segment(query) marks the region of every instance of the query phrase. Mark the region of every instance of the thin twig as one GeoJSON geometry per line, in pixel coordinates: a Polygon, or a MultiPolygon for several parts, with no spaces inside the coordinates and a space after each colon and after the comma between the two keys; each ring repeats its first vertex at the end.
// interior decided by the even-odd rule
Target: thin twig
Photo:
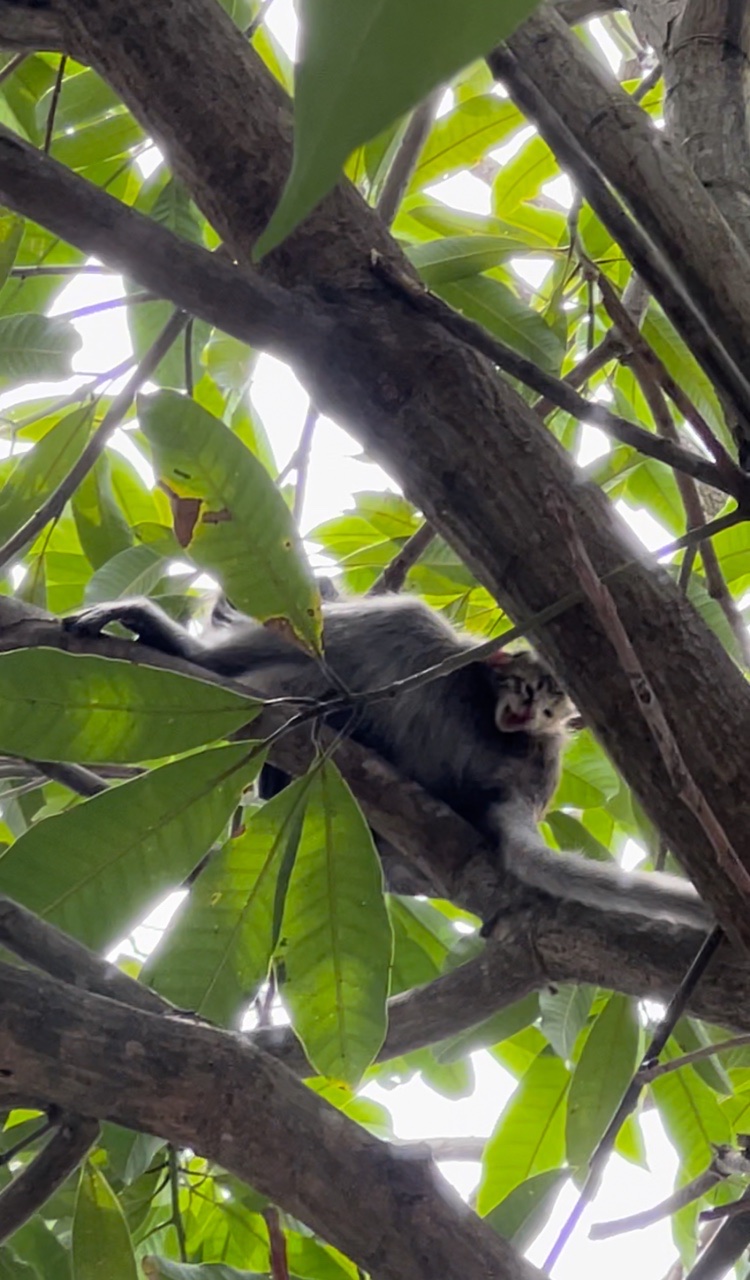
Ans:
{"type": "Polygon", "coordinates": [[[29,265],[16,265],[11,268],[10,275],[22,279],[46,276],[91,275],[112,275],[117,273],[114,269],[101,264],[44,265],[29,264],[29,265]]]}
{"type": "Polygon", "coordinates": [[[745,1033],[722,1041],[700,1047],[676,1058],[663,1062],[654,1063],[639,1070],[638,1077],[642,1084],[648,1084],[655,1079],[688,1066],[697,1061],[703,1060],[732,1050],[750,1045],[750,1033],[745,1033]]]}
{"type": "Polygon", "coordinates": [[[588,263],[590,269],[594,271],[605,309],[634,355],[652,371],[660,385],[692,428],[708,453],[728,472],[734,469],[735,465],[732,459],[692,400],[671,375],[663,362],[645,338],[605,274],[594,263],[588,263]]]}
{"type": "Polygon", "coordinates": [[[108,790],[107,784],[93,771],[83,766],[71,763],[35,761],[30,761],[39,771],[51,780],[62,784],[83,797],[90,797],[108,790]]]}
{"type": "Polygon", "coordinates": [[[29,1165],[22,1170],[0,1193],[0,1241],[9,1237],[36,1213],[77,1168],[99,1135],[99,1121],[77,1116],[64,1116],[50,1141],[29,1165]]]}
{"type": "Polygon", "coordinates": [[[642,79],[640,83],[633,91],[631,95],[633,101],[640,104],[647,95],[659,82],[663,75],[661,64],[657,63],[655,67],[642,79]]]}
{"type": "Polygon", "coordinates": [[[0,85],[13,74],[18,67],[30,56],[28,52],[21,52],[12,57],[9,61],[0,71],[0,85]]]}
{"type": "Polygon", "coordinates": [[[186,324],[183,336],[184,350],[184,371],[185,393],[191,398],[193,397],[194,387],[192,344],[194,322],[192,316],[186,324]]]}
{"type": "Polygon", "coordinates": [[[750,505],[750,478],[730,460],[728,469],[722,458],[710,461],[611,412],[605,406],[585,399],[567,383],[551,375],[495,338],[478,323],[466,318],[404,273],[398,273],[378,254],[372,254],[373,271],[401,296],[407,298],[417,312],[438,323],[447,331],[488,358],[501,369],[552,401],[578,419],[597,425],[609,435],[643,453],[731,495],[742,505],[750,505]]]}
{"type": "MultiPolygon", "coordinates": [[[[589,1170],[585,1183],[544,1264],[544,1271],[551,1271],[571,1237],[586,1208],[595,1198],[601,1185],[604,1169],[615,1144],[617,1136],[625,1120],[635,1110],[642,1088],[636,1071],[589,1164],[589,1170]]],[[[703,941],[686,974],[673,996],[647,1047],[639,1068],[654,1061],[661,1053],[724,936],[723,931],[717,927],[712,930],[703,941]]]]}
{"type": "Polygon", "coordinates": [[[139,389],[151,376],[186,324],[188,319],[184,312],[175,310],[155,341],[139,363],[125,387],[114,399],[98,428],[92,435],[77,461],[55,490],[26,522],[0,548],[0,569],[12,561],[44,527],[51,520],[59,516],[68,500],[100,456],[107,442],[130,408],[139,389]]]}
{"type": "Polygon", "coordinates": [[[67,55],[63,54],[60,59],[47,116],[44,140],[42,150],[49,155],[54,129],[55,118],[63,81],[67,62],[67,55]]]}
{"type": "Polygon", "coordinates": [[[617,1235],[646,1228],[677,1212],[706,1194],[727,1176],[711,1167],[683,1187],[679,1188],[663,1201],[645,1210],[623,1218],[596,1223],[590,1228],[589,1238],[593,1240],[602,1240],[611,1238],[617,1235]]]}
{"type": "Polygon", "coordinates": [[[24,418],[16,420],[9,419],[9,424],[13,432],[17,432],[41,419],[60,412],[70,405],[79,403],[88,397],[92,397],[100,386],[107,381],[114,381],[129,371],[136,361],[133,356],[127,358],[115,366],[94,377],[77,390],[38,410],[24,418]]]}
{"type": "Polygon", "coordinates": [[[303,425],[298,446],[294,458],[294,466],[296,470],[296,481],[293,508],[294,521],[299,525],[304,505],[311,452],[314,434],[320,415],[316,407],[310,402],[303,425]]]}
{"type": "Polygon", "coordinates": [[[184,1224],[179,1202],[179,1168],[177,1152],[173,1144],[168,1145],[168,1162],[171,1208],[171,1222],[177,1237],[180,1261],[185,1264],[188,1260],[187,1242],[184,1224]]]}
{"type": "Polygon", "coordinates": [[[260,0],[258,9],[253,19],[244,30],[243,35],[251,42],[256,32],[262,25],[273,0],[260,0]]]}
{"type": "Polygon", "coordinates": [[[436,536],[436,532],[426,520],[407,540],[369,589],[368,596],[400,591],[404,584],[408,572],[417,562],[436,536]]]}
{"type": "Polygon", "coordinates": [[[145,291],[95,303],[91,303],[65,312],[56,313],[55,319],[68,320],[78,319],[120,307],[134,305],[158,300],[153,294],[145,291]]]}
{"type": "Polygon", "coordinates": [[[388,227],[393,222],[432,127],[437,109],[444,91],[442,87],[438,87],[428,94],[412,113],[385,179],[376,207],[383,223],[388,227]]]}
{"type": "Polygon", "coordinates": [[[265,1220],[269,1238],[270,1274],[273,1280],[290,1280],[287,1257],[286,1240],[280,1222],[279,1210],[274,1206],[270,1204],[263,1209],[263,1216],[265,1220]]]}

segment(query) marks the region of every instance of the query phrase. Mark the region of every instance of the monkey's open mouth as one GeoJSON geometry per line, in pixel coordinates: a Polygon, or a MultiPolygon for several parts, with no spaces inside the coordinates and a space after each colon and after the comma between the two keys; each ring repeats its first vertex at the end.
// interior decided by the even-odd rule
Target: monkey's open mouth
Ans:
{"type": "Polygon", "coordinates": [[[530,706],[519,711],[513,711],[507,708],[503,711],[502,720],[502,728],[509,730],[517,729],[525,727],[532,720],[533,710],[530,706]]]}

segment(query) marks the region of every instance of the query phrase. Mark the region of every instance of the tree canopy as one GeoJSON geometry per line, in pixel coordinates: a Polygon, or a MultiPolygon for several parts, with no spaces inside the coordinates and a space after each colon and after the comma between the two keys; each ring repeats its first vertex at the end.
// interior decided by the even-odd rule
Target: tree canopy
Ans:
{"type": "MultiPolygon", "coordinates": [[[[267,26],[268,0],[13,0],[0,8],[0,939],[4,947],[0,1016],[0,1278],[192,1280],[483,1277],[519,1280],[541,1274],[523,1257],[565,1185],[589,1205],[611,1152],[644,1163],[638,1105],[655,1108],[679,1157],[678,1191],[630,1222],[599,1225],[599,1237],[672,1215],[677,1277],[719,1278],[750,1244],[750,1216],[721,1216],[746,1188],[750,1034],[749,799],[750,384],[745,371],[750,332],[744,27],[694,0],[665,15],[658,5],[513,4],[303,0],[297,67],[267,26]],[[319,726],[314,708],[264,706],[239,685],[116,635],[71,637],[60,620],[80,606],[145,594],[186,623],[206,609],[208,574],[238,608],[321,654],[321,586],[311,556],[341,593],[411,591],[481,640],[526,636],[550,661],[582,713],[542,835],[553,849],[618,860],[639,846],[647,866],[689,875],[718,921],[713,933],[519,892],[479,833],[359,745],[319,726]],[[473,1208],[448,1194],[432,1161],[468,1148],[394,1143],[390,1115],[361,1089],[417,1076],[450,1098],[471,1090],[474,1049],[485,1048],[518,1082],[485,1144],[473,1208]],[[310,530],[299,523],[320,416],[342,424],[394,481],[310,530]],[[297,450],[282,471],[251,391],[261,351],[289,362],[311,398],[297,450]],[[90,374],[76,322],[116,311],[125,315],[133,355],[90,374]],[[147,955],[133,939],[136,928],[175,890],[183,901],[147,955]],[[111,298],[60,312],[65,285],[89,275],[111,282],[111,298]],[[441,198],[439,183],[470,173],[486,211],[467,214],[441,198]],[[271,801],[258,800],[256,778],[269,760],[295,779],[271,801]],[[657,532],[649,555],[629,528],[646,514],[657,532]],[[387,842],[388,893],[372,832],[387,842]],[[479,937],[491,903],[502,924],[479,937]]],[[[578,1225],[575,1210],[547,1261],[550,1267],[578,1225]]]]}

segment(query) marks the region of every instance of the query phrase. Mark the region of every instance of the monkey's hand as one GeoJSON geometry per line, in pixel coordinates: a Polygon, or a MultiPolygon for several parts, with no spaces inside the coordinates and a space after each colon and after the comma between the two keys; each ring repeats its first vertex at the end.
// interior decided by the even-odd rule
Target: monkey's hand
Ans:
{"type": "Polygon", "coordinates": [[[135,634],[141,643],[166,654],[193,659],[196,645],[185,629],[176,623],[155,604],[147,598],[132,598],[111,602],[107,602],[84,609],[63,619],[63,629],[73,635],[90,638],[99,636],[104,628],[112,622],[120,623],[135,634]]]}

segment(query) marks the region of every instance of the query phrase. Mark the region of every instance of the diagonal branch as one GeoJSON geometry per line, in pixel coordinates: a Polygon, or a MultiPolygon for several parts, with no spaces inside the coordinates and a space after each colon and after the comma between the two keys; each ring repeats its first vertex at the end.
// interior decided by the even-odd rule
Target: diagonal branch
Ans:
{"type": "Polygon", "coordinates": [[[188,1147],[217,1162],[280,1205],[382,1280],[429,1280],[437,1274],[448,1280],[463,1280],[470,1275],[493,1275],[499,1280],[532,1280],[540,1274],[465,1206],[436,1176],[432,1160],[391,1147],[333,1108],[266,1055],[238,1037],[203,1024],[137,1011],[111,1000],[81,992],[47,977],[3,967],[0,991],[0,1055],[4,1088],[10,1090],[18,1079],[31,1094],[69,1110],[80,1110],[160,1137],[178,1147],[188,1147]],[[54,1058],[36,1048],[40,1024],[59,1051],[54,1058]],[[351,1196],[352,1183],[367,1193],[351,1196]]]}

